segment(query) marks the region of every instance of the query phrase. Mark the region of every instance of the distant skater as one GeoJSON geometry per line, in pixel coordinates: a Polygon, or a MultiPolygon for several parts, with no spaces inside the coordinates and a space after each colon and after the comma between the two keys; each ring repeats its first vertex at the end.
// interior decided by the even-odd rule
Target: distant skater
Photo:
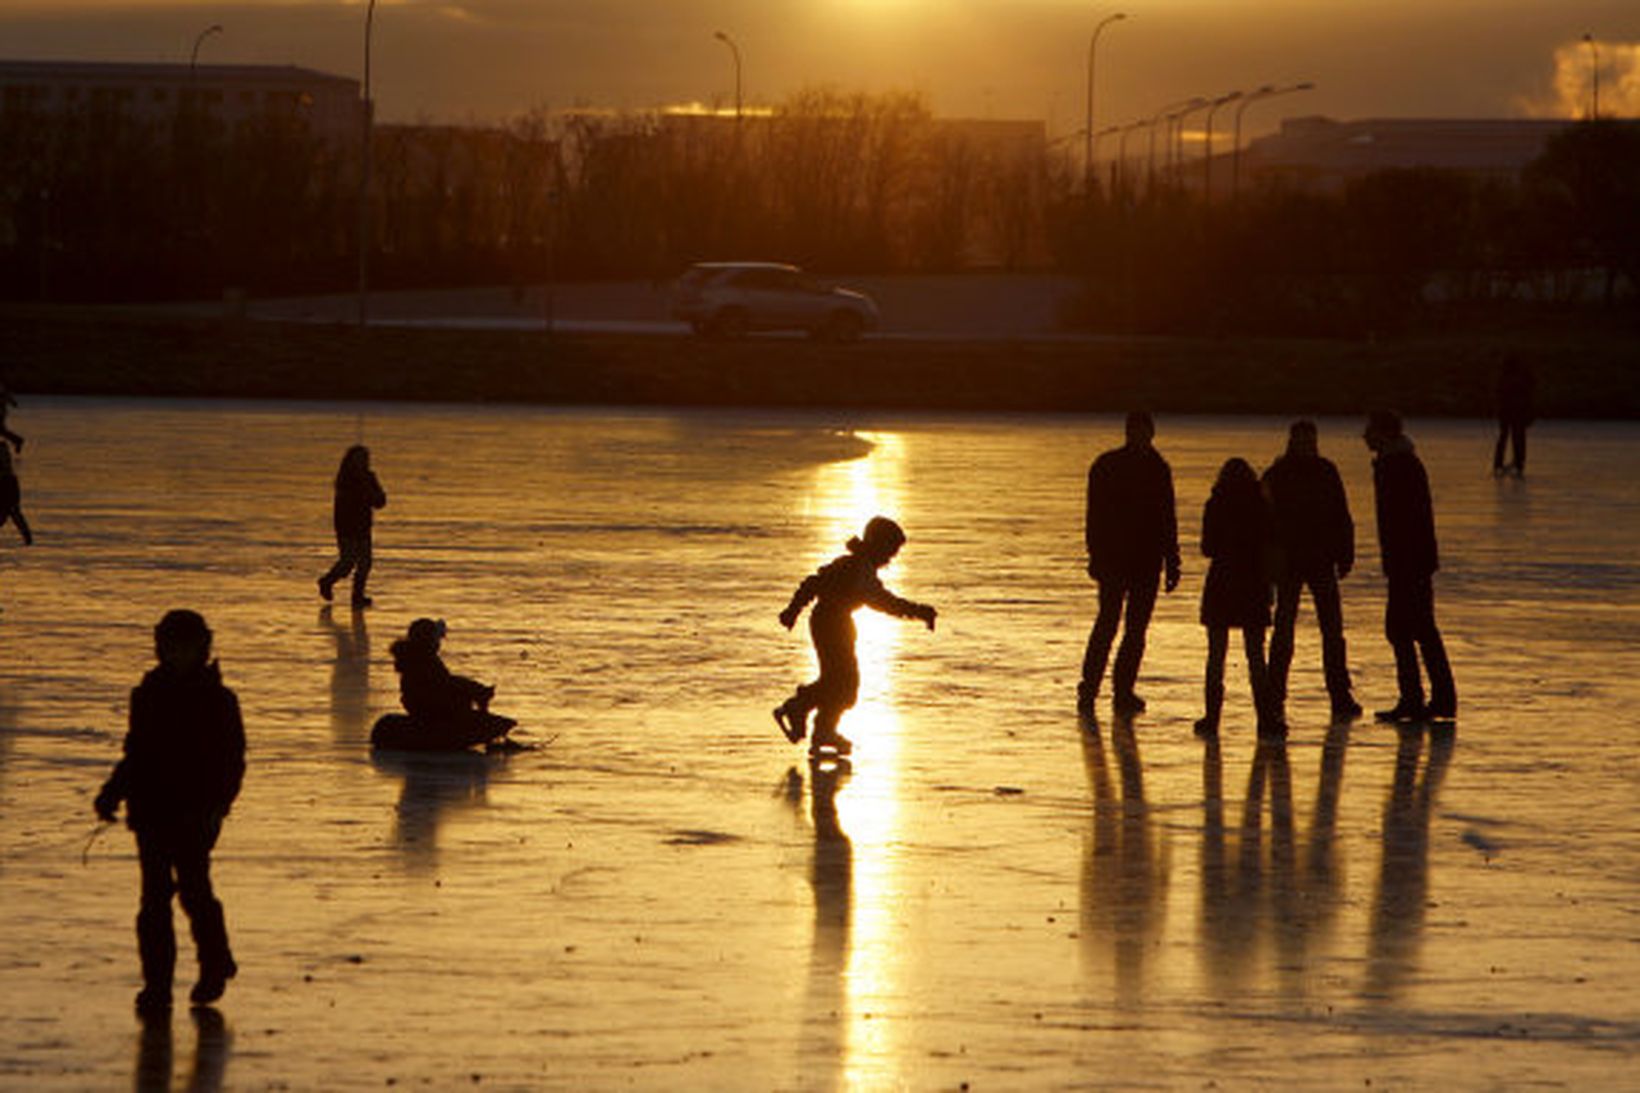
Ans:
{"type": "Polygon", "coordinates": [[[33,541],[32,531],[20,507],[20,483],[13,466],[11,451],[0,443],[0,526],[9,521],[15,525],[25,545],[31,545],[33,541]]]}
{"type": "Polygon", "coordinates": [[[373,511],[385,507],[386,496],[369,463],[369,449],[362,445],[354,445],[346,451],[335,480],[333,519],[339,557],[329,571],[318,579],[319,594],[327,601],[332,598],[334,585],[349,573],[353,574],[351,603],[355,607],[369,607],[373,602],[366,593],[366,585],[373,562],[373,511]]]}
{"type": "Polygon", "coordinates": [[[1511,472],[1518,477],[1524,475],[1526,460],[1526,432],[1534,417],[1535,378],[1529,366],[1518,357],[1511,355],[1504,360],[1497,379],[1497,398],[1499,430],[1493,457],[1493,471],[1496,476],[1511,472]],[[1512,447],[1512,460],[1505,466],[1506,448],[1512,447]]]}
{"type": "Polygon", "coordinates": [[[447,629],[443,621],[420,617],[411,623],[405,636],[389,647],[400,679],[401,702],[412,723],[406,735],[394,740],[382,740],[382,721],[372,735],[377,746],[407,747],[413,750],[454,750],[499,740],[516,724],[516,720],[489,712],[489,706],[495,694],[495,687],[451,672],[440,658],[440,648],[447,629]]]}
{"type": "Polygon", "coordinates": [[[816,681],[798,687],[793,695],[773,712],[776,720],[791,743],[800,742],[808,732],[808,714],[816,712],[810,751],[831,750],[842,756],[851,753],[852,743],[836,731],[840,718],[857,701],[860,678],[855,652],[856,630],[852,614],[863,605],[899,618],[920,619],[931,632],[935,627],[937,609],[901,598],[883,587],[877,571],[893,559],[907,539],[902,529],[890,518],[873,516],[860,537],[848,539],[846,551],[802,581],[778,620],[789,631],[807,604],[816,603],[810,617],[810,631],[821,671],[816,681]]]}
{"type": "Polygon", "coordinates": [[[1387,590],[1385,632],[1395,654],[1399,694],[1396,707],[1376,713],[1377,720],[1392,722],[1454,719],[1457,703],[1454,680],[1441,636],[1435,622],[1433,576],[1440,566],[1428,476],[1397,413],[1378,409],[1370,414],[1363,438],[1375,455],[1373,466],[1378,537],[1387,590]],[[1420,652],[1429,678],[1430,696],[1426,707],[1419,663],[1420,652]]]}
{"type": "Polygon", "coordinates": [[[17,407],[17,402],[4,380],[0,378],[0,439],[10,443],[16,452],[20,453],[24,442],[24,438],[10,429],[6,420],[9,409],[17,407]]]}
{"type": "Polygon", "coordinates": [[[1264,636],[1270,622],[1271,583],[1266,567],[1272,533],[1270,516],[1255,472],[1245,460],[1233,457],[1224,463],[1204,509],[1200,549],[1211,561],[1201,597],[1200,621],[1207,631],[1208,647],[1204,687],[1205,713],[1195,724],[1197,734],[1208,738],[1217,735],[1224,696],[1224,678],[1230,629],[1241,629],[1260,738],[1279,738],[1286,735],[1281,713],[1274,699],[1265,661],[1264,636]]]}
{"type": "Polygon", "coordinates": [[[154,630],[158,663],[132,692],[124,755],[93,802],[98,817],[112,823],[123,800],[128,824],[136,838],[141,874],[141,902],[136,924],[144,987],[135,1000],[138,1011],[150,1015],[170,1010],[176,949],[170,900],[175,892],[191,922],[200,975],[189,996],[201,1006],[218,1000],[238,970],[230,950],[222,906],[215,897],[210,878],[210,855],[223,821],[239,791],[244,771],[245,737],[236,695],[222,684],[219,668],[210,658],[211,633],[202,617],[191,610],[170,610],[154,630]]]}
{"type": "Polygon", "coordinates": [[[1168,593],[1177,587],[1180,577],[1174,492],[1170,467],[1152,445],[1155,427],[1150,413],[1134,410],[1125,417],[1125,446],[1101,454],[1088,470],[1085,529],[1089,576],[1099,583],[1098,613],[1087,642],[1078,691],[1078,709],[1092,714],[1115,634],[1126,610],[1125,628],[1112,673],[1113,709],[1118,716],[1132,716],[1144,711],[1146,703],[1134,692],[1149,624],[1164,566],[1168,593]]]}
{"type": "Polygon", "coordinates": [[[1323,669],[1334,721],[1350,721],[1363,712],[1354,698],[1348,665],[1339,583],[1354,567],[1354,526],[1342,480],[1333,462],[1319,455],[1315,422],[1301,419],[1291,425],[1286,452],[1265,472],[1262,482],[1269,500],[1279,558],[1274,623],[1269,648],[1269,673],[1272,701],[1278,709],[1284,706],[1294,645],[1294,632],[1303,589],[1308,586],[1321,635],[1323,669]]]}

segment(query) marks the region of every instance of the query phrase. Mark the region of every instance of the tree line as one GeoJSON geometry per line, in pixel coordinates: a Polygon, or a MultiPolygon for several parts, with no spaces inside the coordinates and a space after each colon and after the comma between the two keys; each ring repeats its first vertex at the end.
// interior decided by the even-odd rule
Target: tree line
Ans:
{"type": "MultiPolygon", "coordinates": [[[[1188,187],[1090,188],[1039,134],[986,132],[937,119],[918,95],[812,88],[769,110],[750,116],[531,112],[499,126],[377,125],[366,213],[374,284],[381,288],[536,282],[549,279],[671,277],[692,260],[775,257],[832,273],[950,272],[975,267],[1057,269],[1085,279],[1073,322],[1112,331],[1388,332],[1466,307],[1529,302],[1555,307],[1633,299],[1640,281],[1640,126],[1609,119],[1567,127],[1517,181],[1420,170],[1381,171],[1328,193],[1270,184],[1245,187],[1238,199],[1207,202],[1188,187]]],[[[105,114],[42,115],[10,110],[0,115],[0,295],[10,299],[93,300],[203,297],[234,287],[256,294],[343,291],[352,284],[360,239],[359,150],[321,140],[297,117],[269,117],[230,128],[185,112],[163,125],[105,114]]]]}

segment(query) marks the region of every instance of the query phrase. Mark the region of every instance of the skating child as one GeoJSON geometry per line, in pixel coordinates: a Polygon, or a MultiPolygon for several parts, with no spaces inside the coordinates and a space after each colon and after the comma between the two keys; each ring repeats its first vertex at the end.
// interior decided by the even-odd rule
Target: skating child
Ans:
{"type": "Polygon", "coordinates": [[[123,800],[128,824],[136,837],[141,873],[141,902],[136,924],[144,986],[135,1003],[145,1016],[169,1011],[176,950],[170,899],[175,892],[190,920],[199,964],[199,978],[189,997],[197,1005],[218,1000],[238,970],[230,951],[222,907],[212,892],[209,857],[223,821],[239,791],[244,770],[245,737],[236,695],[222,684],[217,664],[210,660],[211,634],[202,616],[186,609],[167,612],[154,630],[158,663],[132,692],[124,755],[94,801],[98,817],[112,823],[123,800]]]}
{"type": "Polygon", "coordinates": [[[801,741],[808,732],[807,718],[816,711],[810,752],[828,749],[845,756],[851,751],[852,743],[836,731],[841,715],[856,703],[859,685],[859,669],[854,650],[856,635],[852,614],[863,605],[896,617],[921,619],[931,632],[935,628],[936,608],[903,599],[884,588],[877,571],[893,559],[907,538],[902,529],[893,520],[880,516],[871,518],[861,536],[847,541],[847,551],[801,582],[778,621],[790,630],[807,604],[816,602],[810,617],[810,630],[820,667],[819,679],[798,687],[793,696],[773,711],[775,719],[791,743],[801,741]]]}

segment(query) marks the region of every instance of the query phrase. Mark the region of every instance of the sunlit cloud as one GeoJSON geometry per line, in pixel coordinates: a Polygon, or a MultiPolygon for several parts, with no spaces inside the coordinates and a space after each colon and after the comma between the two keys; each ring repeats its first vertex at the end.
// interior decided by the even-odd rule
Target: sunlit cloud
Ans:
{"type": "Polygon", "coordinates": [[[1546,97],[1522,101],[1522,108],[1532,116],[1578,118],[1589,118],[1594,106],[1595,76],[1598,69],[1599,112],[1602,117],[1632,117],[1640,115],[1640,43],[1597,41],[1592,42],[1576,41],[1561,46],[1555,50],[1552,89],[1546,97]]]}

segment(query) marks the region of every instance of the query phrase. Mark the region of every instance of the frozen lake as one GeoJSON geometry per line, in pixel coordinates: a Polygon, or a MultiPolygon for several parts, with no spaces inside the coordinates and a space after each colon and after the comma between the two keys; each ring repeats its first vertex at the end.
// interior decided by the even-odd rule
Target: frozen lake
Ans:
{"type": "MultiPolygon", "coordinates": [[[[35,547],[0,529],[0,1088],[452,1088],[939,1089],[1245,1087],[1610,1087],[1633,1082],[1640,1050],[1640,859],[1636,853],[1640,688],[1640,426],[1549,422],[1535,428],[1529,478],[1492,479],[1489,422],[1409,422],[1432,476],[1443,555],[1437,607],[1459,684],[1461,717],[1455,738],[1328,724],[1313,616],[1301,616],[1286,749],[1258,751],[1239,656],[1232,654],[1222,742],[1210,750],[1190,733],[1201,697],[1199,512],[1219,463],[1236,454],[1263,468],[1285,443],[1284,420],[1161,418],[1158,441],[1178,484],[1185,582],[1159,604],[1140,684],[1151,709],[1132,726],[1079,724],[1073,693],[1095,594],[1083,571],[1081,515],[1087,462],[1120,438],[1118,418],[943,419],[26,398],[10,423],[29,439],[18,464],[35,547]],[[91,799],[119,752],[129,689],[151,662],[151,625],[176,605],[203,610],[247,719],[249,771],[214,867],[242,972],[215,1013],[143,1030],[134,1017],[137,866],[129,833],[109,830],[90,847],[91,799]],[[815,774],[777,732],[768,711],[812,670],[805,636],[774,621],[794,585],[878,511],[898,516],[911,537],[886,583],[941,610],[938,632],[861,613],[862,701],[841,726],[857,743],[852,775],[815,774]],[[419,614],[446,618],[451,668],[491,681],[536,752],[409,764],[371,758],[365,740],[373,717],[398,706],[387,645],[419,614]],[[378,521],[374,610],[322,609],[312,582],[331,559],[330,482],[344,447],[367,442],[390,502],[378,521]]],[[[1345,474],[1361,557],[1343,592],[1358,697],[1370,710],[1395,698],[1359,421],[1323,420],[1322,447],[1345,474]]]]}

